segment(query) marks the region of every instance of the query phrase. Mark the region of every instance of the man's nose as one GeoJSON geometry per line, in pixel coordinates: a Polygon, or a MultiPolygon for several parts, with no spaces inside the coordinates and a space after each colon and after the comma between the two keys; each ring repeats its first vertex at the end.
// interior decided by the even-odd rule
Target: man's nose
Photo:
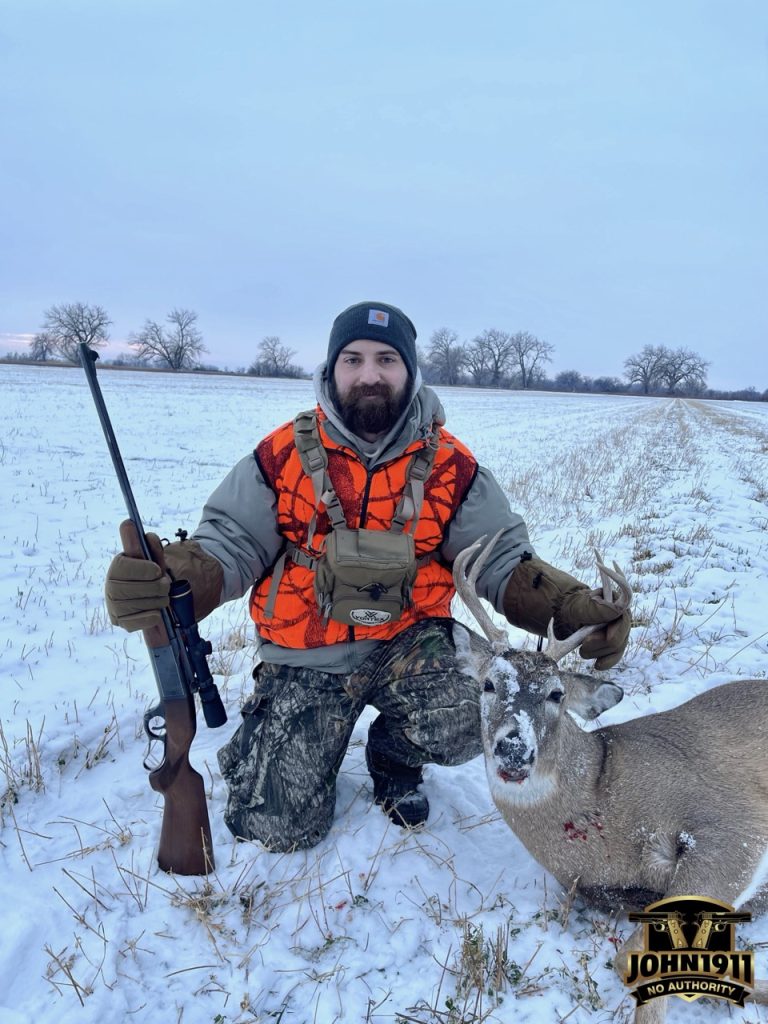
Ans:
{"type": "Polygon", "coordinates": [[[380,370],[377,364],[374,362],[365,361],[361,367],[360,372],[360,383],[369,384],[377,383],[380,379],[380,370]]]}

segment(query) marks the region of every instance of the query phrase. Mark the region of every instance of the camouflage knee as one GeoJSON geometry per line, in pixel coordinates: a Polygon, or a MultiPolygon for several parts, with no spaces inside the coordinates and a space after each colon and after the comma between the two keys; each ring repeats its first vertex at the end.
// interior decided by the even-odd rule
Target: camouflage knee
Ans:
{"type": "Polygon", "coordinates": [[[422,621],[393,640],[384,658],[377,662],[371,674],[372,690],[369,700],[382,713],[373,724],[369,733],[370,750],[400,763],[414,766],[431,762],[452,765],[463,763],[481,753],[479,705],[479,684],[467,670],[465,659],[456,652],[455,630],[461,630],[463,646],[484,652],[488,644],[451,619],[433,619],[422,621]]]}
{"type": "Polygon", "coordinates": [[[328,833],[334,817],[336,776],[357,716],[349,697],[342,691],[339,680],[310,670],[261,665],[256,674],[257,690],[242,708],[242,722],[232,738],[218,753],[219,764],[229,790],[225,821],[231,832],[239,838],[261,841],[269,850],[286,851],[314,846],[328,833]]]}
{"type": "Polygon", "coordinates": [[[269,852],[291,852],[316,846],[329,832],[333,821],[335,805],[335,795],[333,795],[325,812],[318,815],[315,821],[297,820],[291,815],[281,816],[264,814],[262,810],[248,806],[236,792],[230,791],[224,815],[224,820],[229,830],[236,838],[251,841],[260,841],[269,852]]]}

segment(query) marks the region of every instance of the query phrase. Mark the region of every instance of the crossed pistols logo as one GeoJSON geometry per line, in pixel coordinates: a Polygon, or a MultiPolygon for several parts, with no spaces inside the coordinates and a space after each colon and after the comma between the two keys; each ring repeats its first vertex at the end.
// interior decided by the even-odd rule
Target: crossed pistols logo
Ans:
{"type": "Polygon", "coordinates": [[[742,1006],[753,985],[753,951],[735,951],[735,925],[740,922],[751,921],[751,913],[737,912],[728,904],[710,898],[695,896],[684,896],[664,899],[648,905],[644,913],[629,913],[629,921],[644,923],[644,951],[629,953],[625,983],[633,988],[632,994],[639,1006],[657,997],[673,994],[690,1001],[703,997],[717,997],[742,1006]]]}

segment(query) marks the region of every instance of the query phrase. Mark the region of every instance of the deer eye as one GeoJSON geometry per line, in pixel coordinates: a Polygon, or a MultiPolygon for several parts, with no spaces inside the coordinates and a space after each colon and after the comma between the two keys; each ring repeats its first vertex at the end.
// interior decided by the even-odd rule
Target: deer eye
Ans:
{"type": "Polygon", "coordinates": [[[493,684],[490,680],[486,680],[484,684],[484,693],[495,693],[495,688],[493,684]]]}
{"type": "Polygon", "coordinates": [[[553,689],[548,695],[546,699],[556,704],[560,704],[564,698],[565,694],[563,690],[559,689],[553,689]]]}

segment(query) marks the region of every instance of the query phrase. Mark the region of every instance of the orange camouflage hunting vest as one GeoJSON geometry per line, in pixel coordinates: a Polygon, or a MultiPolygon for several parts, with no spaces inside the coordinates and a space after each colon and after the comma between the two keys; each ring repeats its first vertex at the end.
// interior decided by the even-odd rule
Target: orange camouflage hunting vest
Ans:
{"type": "MultiPolygon", "coordinates": [[[[425,482],[423,506],[413,534],[417,559],[435,553],[435,557],[420,564],[413,587],[412,603],[396,621],[374,626],[349,626],[321,617],[314,594],[314,571],[290,560],[286,561],[278,584],[271,617],[265,614],[274,567],[257,582],[251,593],[250,610],[260,636],[267,641],[292,649],[303,649],[362,639],[389,639],[421,619],[429,617],[450,617],[450,602],[455,592],[450,569],[436,557],[447,527],[461,503],[476,473],[477,462],[469,450],[441,426],[437,432],[438,446],[432,471],[425,482]]],[[[328,457],[327,472],[350,529],[360,528],[389,530],[406,483],[408,465],[414,452],[428,444],[423,440],[415,441],[394,459],[368,470],[352,447],[333,442],[324,429],[326,415],[317,408],[319,436],[328,457]]],[[[332,525],[322,505],[318,510],[312,548],[306,548],[309,525],[317,506],[311,478],[304,472],[294,439],[293,421],[276,429],[261,442],[254,453],[262,473],[276,497],[278,530],[286,540],[313,557],[320,553],[332,525]]]]}

